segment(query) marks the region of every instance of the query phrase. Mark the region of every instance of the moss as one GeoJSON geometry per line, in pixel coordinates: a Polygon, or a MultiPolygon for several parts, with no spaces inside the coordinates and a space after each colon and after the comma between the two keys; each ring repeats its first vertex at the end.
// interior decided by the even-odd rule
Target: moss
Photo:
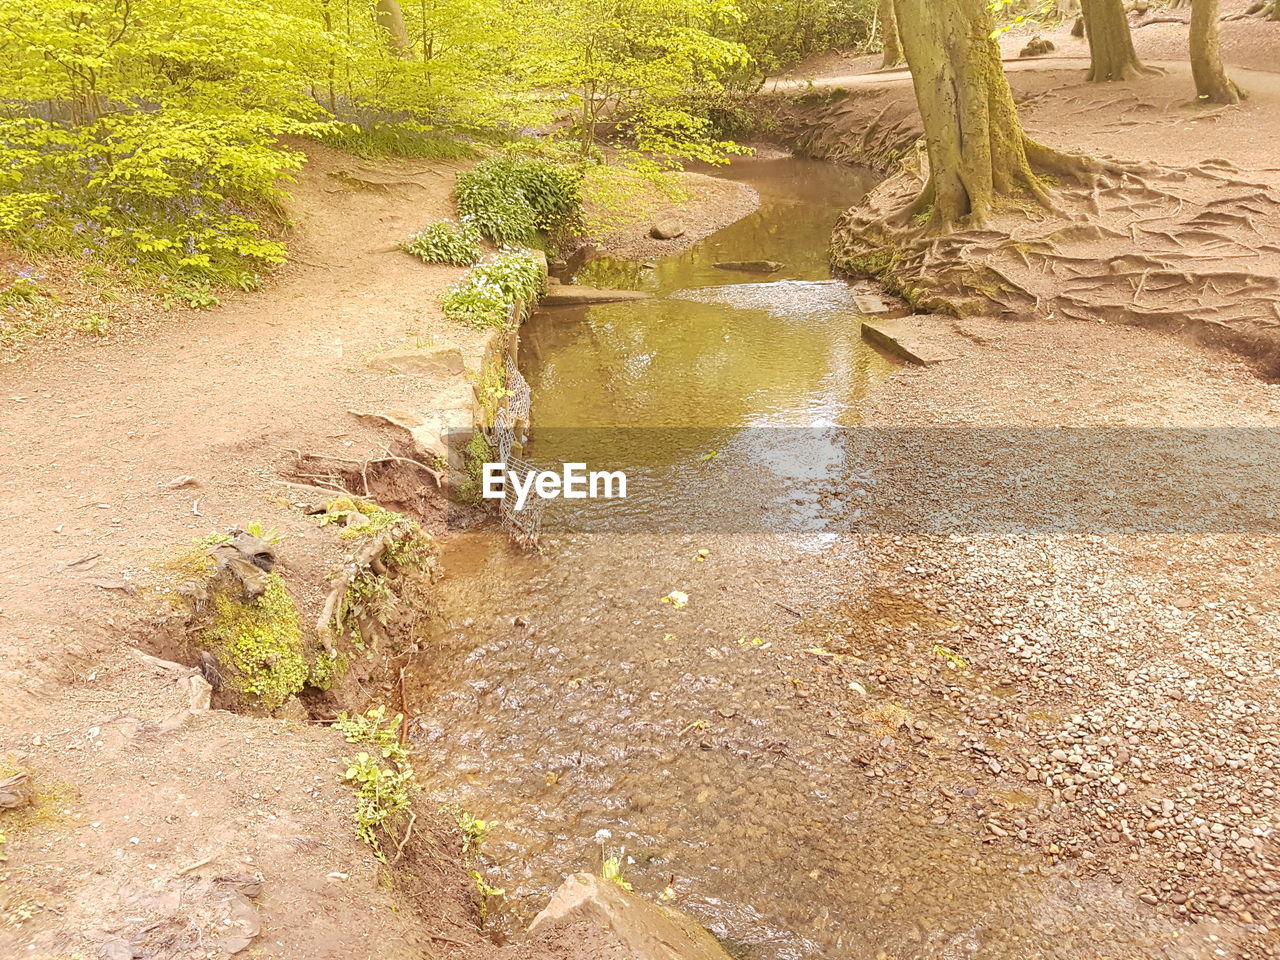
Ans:
{"type": "Polygon", "coordinates": [[[328,651],[320,650],[308,671],[307,686],[323,691],[329,690],[344,678],[349,668],[349,659],[340,652],[335,652],[332,656],[328,651]]]}
{"type": "Polygon", "coordinates": [[[878,247],[861,253],[837,254],[835,258],[835,265],[840,269],[856,276],[862,276],[883,278],[897,266],[900,258],[897,252],[887,247],[878,247]]]}
{"type": "Polygon", "coordinates": [[[496,449],[490,440],[481,431],[475,431],[463,453],[465,478],[458,486],[458,499],[465,503],[480,503],[483,486],[483,464],[496,461],[496,449]]]}
{"type": "Polygon", "coordinates": [[[349,497],[340,497],[329,502],[319,518],[321,524],[348,523],[340,533],[340,539],[362,541],[398,525],[402,528],[401,534],[388,545],[387,558],[392,564],[402,568],[418,567],[427,563],[434,554],[434,546],[429,536],[423,532],[419,524],[400,513],[386,509],[374,503],[349,497]],[[357,522],[349,523],[352,518],[357,522]]]}
{"type": "Polygon", "coordinates": [[[227,681],[241,694],[255,698],[265,709],[274,710],[303,688],[309,678],[298,611],[279,574],[270,574],[265,594],[252,602],[237,598],[224,591],[214,596],[215,619],[202,635],[202,643],[216,654],[222,664],[233,668],[235,674],[227,681]]]}
{"type": "Polygon", "coordinates": [[[486,428],[491,428],[496,421],[497,413],[503,401],[511,394],[506,385],[505,361],[501,355],[488,364],[480,378],[477,393],[481,403],[483,423],[486,428]]]}

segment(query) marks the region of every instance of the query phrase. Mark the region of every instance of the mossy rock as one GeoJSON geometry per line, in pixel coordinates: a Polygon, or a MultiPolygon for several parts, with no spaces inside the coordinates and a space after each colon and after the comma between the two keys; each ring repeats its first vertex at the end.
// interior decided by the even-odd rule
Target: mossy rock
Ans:
{"type": "Polygon", "coordinates": [[[219,589],[213,596],[213,622],[201,633],[201,645],[216,657],[223,672],[223,682],[244,699],[268,711],[276,710],[305,687],[310,673],[300,617],[296,606],[278,573],[268,574],[266,591],[259,597],[248,601],[229,588],[219,589]]]}

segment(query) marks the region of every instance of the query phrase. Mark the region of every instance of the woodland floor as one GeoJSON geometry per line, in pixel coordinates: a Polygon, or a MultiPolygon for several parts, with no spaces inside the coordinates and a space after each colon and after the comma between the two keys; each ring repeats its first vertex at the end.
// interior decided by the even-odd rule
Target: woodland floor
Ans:
{"type": "MultiPolygon", "coordinates": [[[[43,958],[98,955],[118,935],[166,956],[205,955],[215,936],[263,931],[255,942],[271,958],[462,956],[491,950],[475,931],[467,890],[446,847],[420,890],[388,891],[349,826],[349,793],[332,775],[345,746],[332,732],[291,721],[186,713],[175,689],[131,656],[132,584],[170,550],[208,532],[259,520],[286,535],[285,562],[305,571],[327,562],[323,538],[281,498],[294,449],[360,458],[397,442],[346,411],[407,404],[450,384],[373,373],[364,362],[374,351],[431,339],[479,350],[439,317],[437,296],[459,271],[423,266],[394,245],[424,221],[447,214],[453,169],[424,163],[366,163],[318,148],[295,190],[295,262],[260,293],[237,295],[210,312],[159,312],[150,301],[128,302],[107,337],[64,335],[25,347],[0,370],[0,516],[10,533],[0,548],[0,758],[36,770],[40,817],[11,832],[0,874],[0,954],[43,958]]],[[[1108,811],[1058,798],[1044,824],[1006,830],[1000,841],[1076,847],[1083,862],[1145,891],[1171,916],[1206,913],[1255,955],[1272,955],[1280,886],[1274,832],[1280,825],[1277,777],[1275,546],[1271,540],[1221,537],[1189,542],[1067,542],[1053,547],[1056,569],[1073,571],[1068,600],[1110,640],[1074,628],[1071,642],[1029,598],[1046,588],[1023,543],[919,542],[885,551],[881,585],[949,606],[974,634],[966,655],[1014,684],[1029,684],[1028,715],[1053,696],[1068,705],[1087,687],[1105,716],[1069,730],[996,721],[1026,756],[1107,735],[1088,728],[1132,719],[1151,732],[1134,796],[1108,811]],[[1189,854],[1205,829],[1219,855],[1189,854]],[[1209,760],[1186,775],[1180,755],[1209,760]]],[[[1155,331],[1060,317],[1054,322],[968,321],[953,363],[896,375],[869,415],[887,422],[1280,424],[1280,395],[1236,357],[1155,331]]],[[[1280,98],[1280,23],[1225,23],[1224,55],[1252,97],[1239,108],[1194,110],[1173,24],[1139,28],[1139,51],[1166,74],[1128,84],[1087,86],[1078,59],[1038,59],[1009,65],[1030,131],[1052,145],[1185,167],[1216,156],[1280,202],[1275,146],[1280,98]]],[[[815,82],[909,100],[908,77],[856,74],[858,65],[815,82]]],[[[529,956],[601,957],[610,948],[582,934],[525,948],[529,956]]],[[[1111,257],[1112,244],[1103,238],[1081,248],[1081,257],[1111,257]]],[[[690,239],[724,221],[691,216],[690,239]]],[[[1271,230],[1274,210],[1254,222],[1271,230]]]]}

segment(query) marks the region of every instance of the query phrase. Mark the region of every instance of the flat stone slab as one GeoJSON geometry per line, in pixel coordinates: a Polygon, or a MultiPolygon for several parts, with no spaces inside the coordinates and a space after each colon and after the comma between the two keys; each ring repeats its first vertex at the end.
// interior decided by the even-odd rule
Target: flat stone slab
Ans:
{"type": "Polygon", "coordinates": [[[899,318],[863,318],[861,328],[861,335],[864,340],[910,363],[926,366],[954,358],[958,353],[956,341],[960,338],[946,325],[950,319],[931,315],[919,315],[899,318]]]}
{"type": "Polygon", "coordinates": [[[717,262],[712,265],[718,269],[738,272],[761,273],[774,273],[783,269],[786,264],[771,260],[743,260],[741,261],[731,261],[717,262]]]}
{"type": "Polygon", "coordinates": [[[632,960],[731,960],[730,956],[717,940],[691,917],[675,908],[654,904],[614,882],[583,873],[569,876],[556,891],[546,908],[537,915],[529,927],[529,933],[536,933],[554,923],[579,921],[609,932],[621,943],[632,960]]]}
{"type": "Polygon", "coordinates": [[[420,348],[407,348],[379,353],[369,359],[368,366],[377,371],[406,375],[438,376],[443,375],[461,375],[464,371],[464,360],[460,350],[453,346],[435,346],[420,348]]]}
{"type": "Polygon", "coordinates": [[[545,307],[583,305],[649,299],[651,295],[640,291],[605,289],[577,285],[553,284],[548,287],[547,293],[539,299],[539,306],[545,307]]]}

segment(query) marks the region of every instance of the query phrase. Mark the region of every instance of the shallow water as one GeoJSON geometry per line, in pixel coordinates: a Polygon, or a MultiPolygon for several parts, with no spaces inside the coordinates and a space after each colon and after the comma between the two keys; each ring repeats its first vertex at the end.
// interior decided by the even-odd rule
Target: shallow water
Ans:
{"type": "MultiPolygon", "coordinates": [[[[1084,884],[1053,872],[1030,850],[986,844],[970,810],[976,801],[1014,810],[1019,797],[982,797],[979,785],[943,761],[955,742],[912,738],[901,730],[870,736],[858,713],[894,700],[863,662],[910,663],[911,652],[888,639],[869,646],[847,592],[870,575],[860,544],[805,526],[804,472],[838,472],[840,452],[821,443],[823,425],[856,423],[859,403],[894,367],[861,342],[849,287],[826,274],[825,251],[831,224],[867,183],[857,172],[805,160],[747,162],[733,171],[761,190],[760,211],[656,268],[597,261],[578,280],[650,289],[655,300],[538,313],[524,329],[522,367],[532,386],[535,435],[528,454],[541,462],[599,452],[610,429],[624,428],[626,455],[651,481],[647,493],[624,502],[616,532],[552,535],[542,556],[519,553],[498,532],[457,536],[445,547],[441,622],[409,688],[418,765],[438,799],[493,823],[480,864],[486,882],[507,892],[489,908],[496,933],[517,934],[569,872],[599,871],[602,855],[621,853],[628,881],[650,899],[667,890],[742,958],[990,958],[1152,956],[1157,938],[1106,885],[1084,884]],[[782,260],[787,268],[765,278],[716,270],[716,260],[782,260]],[[680,533],[651,520],[695,515],[705,521],[680,533]],[[687,608],[662,602],[672,589],[689,595],[687,608]],[[849,692],[854,678],[867,687],[867,701],[849,692]],[[816,654],[826,646],[849,652],[844,658],[816,654]]],[[[878,622],[920,621],[920,611],[877,610],[878,622]]],[[[953,718],[941,708],[923,719],[944,732],[953,718]]],[[[998,702],[1001,692],[975,688],[971,694],[998,702]]]]}

